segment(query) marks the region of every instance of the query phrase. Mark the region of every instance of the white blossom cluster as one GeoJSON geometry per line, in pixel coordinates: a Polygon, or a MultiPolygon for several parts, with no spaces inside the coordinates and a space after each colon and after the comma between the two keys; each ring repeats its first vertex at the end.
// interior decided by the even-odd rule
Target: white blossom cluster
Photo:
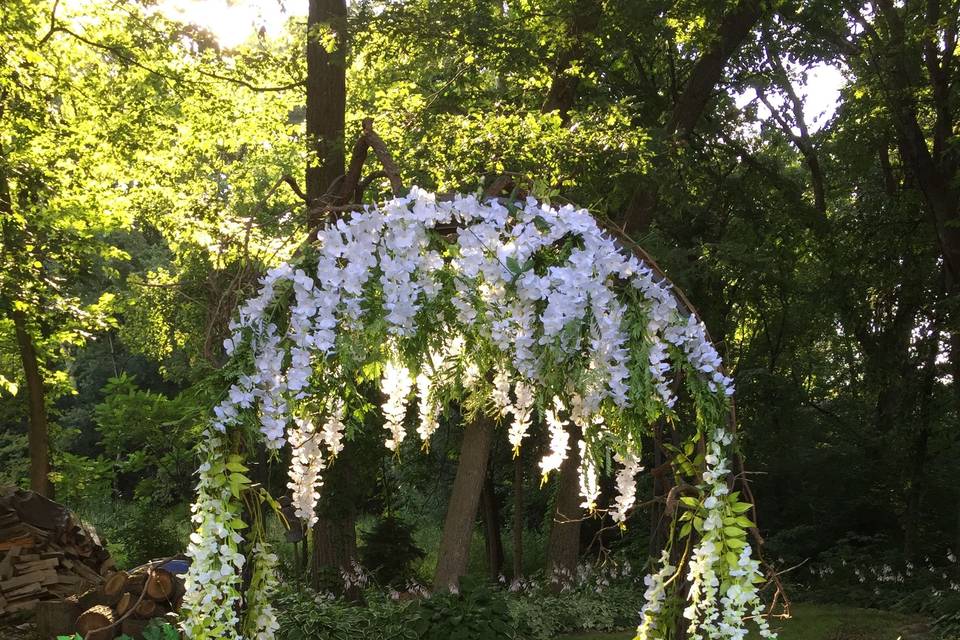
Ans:
{"type": "Polygon", "coordinates": [[[623,454],[617,453],[613,458],[623,467],[617,472],[616,479],[618,494],[615,499],[611,512],[612,519],[619,524],[623,524],[627,517],[628,512],[636,502],[636,476],[644,469],[640,464],[640,458],[630,446],[623,454]]]}
{"type": "Polygon", "coordinates": [[[254,570],[251,579],[251,588],[248,592],[248,596],[245,626],[248,630],[249,640],[273,640],[280,625],[270,601],[271,596],[275,593],[277,587],[276,570],[278,559],[267,543],[261,540],[254,545],[252,553],[252,559],[254,570]]]}
{"type": "MultiPolygon", "coordinates": [[[[689,637],[695,639],[744,640],[748,632],[743,620],[749,615],[756,621],[761,638],[774,638],[764,615],[755,580],[762,577],[758,561],[753,559],[750,545],[741,540],[736,546],[732,544],[724,519],[729,489],[727,483],[730,463],[723,453],[732,442],[732,436],[723,429],[716,429],[711,438],[705,458],[706,468],[702,475],[703,486],[706,496],[702,506],[705,511],[700,539],[694,547],[687,565],[686,579],[689,583],[687,603],[682,615],[689,621],[687,632],[689,637]],[[730,562],[731,549],[739,548],[734,565],[730,562]]],[[[638,640],[657,638],[655,627],[650,627],[646,632],[643,622],[638,630],[638,640]]]]}
{"type": "Polygon", "coordinates": [[[384,428],[390,433],[390,437],[386,440],[385,446],[392,451],[396,451],[405,437],[405,431],[403,423],[406,413],[409,398],[414,381],[408,368],[392,357],[385,365],[381,384],[381,388],[387,399],[382,405],[384,420],[384,428]]]}
{"type": "Polygon", "coordinates": [[[544,413],[544,418],[550,433],[550,452],[543,457],[539,465],[544,476],[555,470],[559,469],[562,463],[566,458],[569,447],[570,434],[566,429],[567,421],[560,418],[561,413],[565,411],[565,407],[560,399],[554,395],[551,407],[547,408],[544,413]]]}
{"type": "MultiPolygon", "coordinates": [[[[470,389],[485,375],[473,357],[464,354],[465,336],[492,346],[496,352],[491,399],[499,416],[510,421],[508,437],[516,453],[528,434],[538,399],[550,434],[550,451],[539,463],[544,475],[559,468],[570,452],[570,423],[591,436],[577,442],[581,455],[580,481],[585,507],[595,507],[600,488],[594,462],[604,456],[590,448],[623,436],[600,416],[629,410],[637,389],[653,389],[657,405],[668,413],[676,401],[671,373],[682,357],[717,396],[733,394],[733,381],[723,373],[719,357],[699,319],[687,312],[664,280],[635,255],[624,251],[587,211],[568,206],[554,207],[531,198],[513,205],[463,195],[442,201],[415,186],[409,194],[377,207],[368,207],[320,228],[305,266],[280,265],[263,276],[259,293],[244,304],[225,344],[228,355],[249,348],[253,371],[239,377],[214,412],[211,432],[218,435],[238,426],[243,412],[257,412],[266,447],[277,450],[289,441],[292,448],[290,483],[298,516],[312,522],[327,455],[337,455],[343,446],[345,406],[342,398],[325,398],[321,417],[303,408],[317,392],[310,386],[332,371],[342,375],[335,360],[341,345],[371,317],[384,322],[386,355],[381,382],[386,447],[397,451],[404,438],[407,407],[414,390],[418,401],[418,434],[426,446],[439,424],[441,387],[452,382],[470,389]],[[399,357],[424,320],[444,323],[436,330],[450,332],[438,354],[430,350],[411,360],[399,357]],[[625,321],[629,305],[639,304],[643,326],[643,354],[633,353],[625,321]],[[446,304],[459,326],[448,326],[443,314],[423,313],[427,305],[446,304]],[[562,248],[561,259],[534,267],[545,251],[562,248]],[[574,374],[564,388],[554,388],[558,370],[574,374]],[[457,230],[446,241],[430,231],[439,225],[457,230]],[[642,372],[643,380],[631,380],[631,371],[642,372]],[[646,357],[640,366],[631,366],[634,357],[646,357]]],[[[629,449],[615,459],[621,464],[612,515],[621,524],[635,501],[639,456],[629,449]]],[[[195,507],[202,520],[217,504],[201,472],[201,495],[195,507]]],[[[209,535],[204,533],[196,551],[210,554],[209,535]]],[[[713,558],[707,547],[697,550],[704,562],[713,558]]],[[[213,615],[197,603],[195,616],[213,615]]],[[[726,597],[737,604],[742,598],[736,593],[726,597]]]]}
{"type": "Polygon", "coordinates": [[[601,492],[599,485],[599,476],[597,468],[589,454],[586,441],[580,440],[578,444],[580,455],[579,480],[580,494],[584,501],[581,503],[581,507],[592,513],[596,510],[597,500],[600,496],[601,492]]]}
{"type": "Polygon", "coordinates": [[[517,380],[514,385],[514,392],[515,400],[510,408],[513,418],[508,435],[509,441],[513,448],[514,456],[518,455],[522,441],[527,435],[531,422],[531,416],[535,400],[533,387],[523,380],[517,380]]]}
{"type": "Polygon", "coordinates": [[[289,481],[287,485],[292,494],[292,501],[297,517],[308,522],[311,527],[316,521],[315,509],[320,497],[320,489],[322,485],[322,472],[326,465],[320,445],[322,441],[311,418],[298,416],[294,418],[295,427],[290,432],[289,436],[292,452],[291,464],[288,471],[289,481]]]}
{"type": "Polygon", "coordinates": [[[661,568],[655,573],[649,574],[643,579],[646,586],[644,597],[644,604],[641,610],[641,622],[638,628],[637,637],[643,640],[663,640],[666,636],[666,629],[658,625],[660,612],[667,593],[667,582],[674,577],[677,568],[671,565],[669,551],[663,549],[659,563],[661,568]]]}
{"type": "Polygon", "coordinates": [[[245,556],[238,551],[243,539],[235,524],[240,515],[240,506],[233,497],[227,477],[226,461],[223,456],[224,444],[218,433],[208,429],[200,451],[204,461],[200,468],[196,499],[192,507],[192,520],[195,530],[190,536],[187,552],[192,561],[185,579],[186,592],[183,599],[184,631],[187,637],[196,640],[212,640],[222,638],[229,640],[242,640],[237,628],[240,621],[236,613],[240,602],[241,572],[245,563],[245,556]]]}

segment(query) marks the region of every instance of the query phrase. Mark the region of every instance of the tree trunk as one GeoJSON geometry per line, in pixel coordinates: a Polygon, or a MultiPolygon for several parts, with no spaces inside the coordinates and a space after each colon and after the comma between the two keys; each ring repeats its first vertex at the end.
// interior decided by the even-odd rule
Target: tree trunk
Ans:
{"type": "Polygon", "coordinates": [[[492,440],[494,425],[489,418],[482,416],[467,425],[464,430],[459,463],[451,494],[439,551],[434,586],[435,591],[443,591],[458,587],[460,577],[465,574],[469,557],[470,545],[492,440]]]}
{"type": "MultiPolygon", "coordinates": [[[[665,128],[665,136],[669,138],[676,134],[682,138],[689,137],[703,113],[716,86],[722,78],[724,67],[731,56],[741,47],[762,15],[760,0],[742,0],[724,15],[717,29],[711,45],[696,62],[675,105],[665,128]]],[[[659,180],[655,175],[669,167],[669,159],[664,150],[654,155],[650,174],[642,176],[623,214],[624,231],[634,237],[648,230],[659,202],[659,180]]]]}
{"type": "Polygon", "coordinates": [[[351,508],[338,517],[320,517],[313,528],[313,550],[312,565],[314,586],[319,587],[322,581],[324,571],[335,570],[343,581],[343,594],[352,600],[359,596],[359,586],[355,584],[353,562],[357,554],[355,513],[351,508]]]}
{"type": "Polygon", "coordinates": [[[583,59],[586,48],[586,40],[597,28],[602,12],[602,6],[595,0],[580,3],[576,14],[570,20],[568,26],[568,44],[561,49],[554,64],[554,70],[549,90],[541,106],[541,114],[557,111],[564,126],[569,122],[570,112],[574,105],[580,80],[579,76],[567,73],[572,64],[583,59]]]}
{"type": "Polygon", "coordinates": [[[653,469],[662,471],[653,473],[653,499],[657,500],[651,506],[649,527],[648,556],[655,559],[660,557],[661,551],[666,543],[668,519],[665,513],[665,501],[673,485],[670,472],[661,469],[666,460],[663,447],[663,430],[665,423],[661,420],[655,423],[653,429],[653,448],[654,458],[653,469]]]}
{"type": "Polygon", "coordinates": [[[502,576],[504,560],[503,544],[501,533],[501,522],[499,505],[496,497],[492,474],[488,471],[482,487],[480,500],[485,534],[485,544],[487,560],[488,573],[490,580],[496,582],[502,576]]]}
{"type": "Polygon", "coordinates": [[[558,593],[571,584],[575,576],[579,550],[580,525],[583,514],[579,489],[579,473],[580,457],[577,443],[580,436],[579,430],[573,428],[570,435],[571,446],[567,456],[559,470],[556,500],[546,553],[546,575],[551,591],[558,593]]]}
{"type": "MultiPolygon", "coordinates": [[[[312,207],[344,172],[344,130],[346,87],[345,82],[347,13],[345,0],[309,0],[308,20],[306,98],[306,129],[309,154],[305,176],[307,202],[312,207]],[[333,50],[329,51],[324,47],[332,33],[333,50]]],[[[313,529],[312,568],[315,582],[319,579],[320,571],[325,568],[352,573],[352,564],[356,554],[355,512],[340,510],[335,518],[321,517],[313,529]]],[[[307,224],[312,228],[321,222],[318,214],[313,214],[307,224]]],[[[347,594],[357,593],[357,589],[346,589],[347,594]]]]}
{"type": "MultiPolygon", "coordinates": [[[[344,172],[344,131],[346,88],[345,83],[347,10],[345,0],[309,0],[308,21],[306,99],[306,130],[311,156],[308,160],[305,179],[308,204],[314,206],[316,202],[344,172]],[[331,32],[335,35],[333,51],[327,51],[323,43],[331,32]]],[[[319,214],[313,214],[314,218],[307,222],[314,227],[319,214]]]]}
{"type": "Polygon", "coordinates": [[[907,485],[906,504],[903,526],[904,540],[903,539],[904,554],[906,558],[916,560],[919,556],[918,546],[920,529],[922,503],[926,484],[926,464],[928,456],[931,417],[931,407],[937,370],[937,356],[939,352],[940,330],[935,330],[928,340],[929,348],[922,372],[922,381],[916,398],[919,405],[919,414],[911,448],[909,480],[907,485]]]}
{"type": "Polygon", "coordinates": [[[523,541],[524,519],[524,470],[522,457],[518,454],[513,461],[514,468],[513,491],[512,545],[513,551],[513,579],[517,580],[523,577],[523,541]]]}
{"type": "Polygon", "coordinates": [[[49,479],[50,467],[49,461],[48,422],[46,407],[45,390],[32,337],[29,332],[26,316],[21,310],[14,308],[11,313],[14,323],[16,336],[26,381],[29,409],[29,424],[28,439],[30,458],[30,481],[32,490],[46,497],[52,497],[52,487],[49,479]]]}

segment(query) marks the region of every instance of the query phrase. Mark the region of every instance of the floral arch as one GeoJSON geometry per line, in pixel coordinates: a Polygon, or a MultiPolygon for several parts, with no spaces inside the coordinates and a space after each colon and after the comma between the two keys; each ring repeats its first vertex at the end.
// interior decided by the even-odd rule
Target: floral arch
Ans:
{"type": "Polygon", "coordinates": [[[678,467],[686,483],[660,563],[650,572],[637,637],[662,638],[667,632],[666,617],[680,610],[691,638],[743,638],[745,619],[754,619],[764,637],[771,637],[757,591],[763,577],[748,540],[750,503],[731,490],[731,462],[736,448],[731,417],[732,380],[724,374],[719,356],[694,310],[650,262],[602,229],[587,211],[565,206],[557,208],[530,198],[520,203],[466,196],[442,198],[417,188],[380,206],[366,206],[324,226],[295,262],[272,269],[262,278],[259,293],[244,304],[226,343],[234,379],[205,432],[189,554],[193,560],[187,582],[185,630],[189,638],[272,638],[277,625],[269,600],[276,561],[264,538],[260,503],[274,504],[269,496],[250,487],[243,456],[255,446],[293,449],[289,481],[298,518],[313,520],[326,463],[340,452],[356,397],[348,392],[362,381],[381,383],[385,446],[394,452],[405,438],[418,437],[426,447],[445,406],[455,401],[501,419],[515,452],[523,445],[536,409],[549,429],[550,451],[539,463],[544,476],[558,469],[572,446],[582,453],[579,474],[584,506],[595,510],[601,471],[615,471],[618,494],[611,503],[611,516],[621,524],[634,503],[642,440],[659,419],[681,424],[678,399],[690,405],[678,467]],[[409,433],[404,421],[410,404],[416,407],[416,433],[409,433]],[[583,439],[571,443],[569,424],[578,426],[583,439]]]}

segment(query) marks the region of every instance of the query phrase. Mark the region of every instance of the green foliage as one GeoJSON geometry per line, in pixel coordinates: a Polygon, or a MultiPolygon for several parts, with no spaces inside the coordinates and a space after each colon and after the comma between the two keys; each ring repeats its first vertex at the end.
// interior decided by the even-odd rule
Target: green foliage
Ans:
{"type": "Polygon", "coordinates": [[[0,433],[0,485],[20,485],[22,479],[28,475],[29,460],[27,454],[28,446],[26,434],[4,431],[0,433]]]}
{"type": "Polygon", "coordinates": [[[504,640],[515,637],[515,620],[511,619],[506,597],[500,592],[493,591],[478,580],[462,579],[459,593],[434,594],[431,598],[416,600],[414,607],[414,616],[412,624],[420,640],[504,640]]]}
{"type": "Polygon", "coordinates": [[[116,470],[112,461],[102,456],[92,458],[63,451],[55,455],[55,471],[51,475],[51,479],[57,492],[57,499],[67,505],[76,505],[93,496],[108,496],[112,494],[116,475],[116,470]]]}
{"type": "Polygon", "coordinates": [[[102,500],[92,495],[83,502],[70,506],[85,521],[90,523],[106,541],[107,548],[119,567],[130,568],[158,558],[168,557],[183,552],[191,529],[189,519],[189,507],[187,503],[165,508],[142,501],[102,500]]]}
{"type": "MultiPolygon", "coordinates": [[[[143,640],[180,640],[181,637],[176,628],[169,623],[158,619],[153,619],[147,624],[142,633],[143,640]]],[[[84,640],[80,634],[76,634],[72,636],[58,636],[56,640],[84,640]]],[[[120,634],[116,640],[133,640],[128,634],[120,634]]]]}
{"type": "Polygon", "coordinates": [[[185,505],[175,507],[172,511],[165,513],[149,502],[143,501],[136,501],[118,513],[118,521],[111,522],[112,526],[103,528],[104,535],[113,543],[113,547],[121,549],[124,555],[117,560],[122,562],[122,566],[137,566],[154,559],[168,557],[185,551],[185,533],[182,526],[187,522],[189,513],[185,505]]]}
{"type": "Polygon", "coordinates": [[[644,602],[637,584],[620,584],[601,589],[580,589],[555,595],[537,590],[512,596],[508,601],[510,615],[523,637],[532,640],[552,640],[562,634],[589,631],[606,632],[635,626],[637,622],[637,613],[644,602]]]}
{"type": "Polygon", "coordinates": [[[415,544],[412,527],[397,517],[388,515],[376,520],[370,530],[363,533],[360,554],[362,565],[372,572],[381,586],[403,586],[413,575],[413,565],[424,558],[424,552],[415,544]]]}
{"type": "Polygon", "coordinates": [[[276,636],[278,640],[338,640],[342,638],[395,638],[399,640],[418,640],[418,636],[410,625],[414,618],[408,610],[411,605],[401,605],[380,599],[370,600],[365,607],[352,606],[341,601],[327,599],[307,590],[282,592],[274,601],[280,626],[276,636]]]}
{"type": "Polygon", "coordinates": [[[104,400],[93,409],[105,460],[112,460],[119,481],[128,485],[128,479],[136,479],[130,493],[139,500],[160,505],[168,505],[191,496],[193,482],[190,476],[197,464],[193,450],[207,408],[203,398],[191,393],[182,393],[171,399],[164,395],[138,388],[133,378],[123,373],[118,378],[111,378],[103,390],[104,400]]]}
{"type": "Polygon", "coordinates": [[[369,591],[364,608],[340,601],[317,596],[311,592],[284,592],[276,602],[281,627],[277,636],[279,640],[296,640],[356,637],[401,638],[411,640],[442,640],[447,638],[484,639],[550,640],[567,633],[604,632],[633,627],[636,623],[636,614],[642,603],[642,591],[633,580],[616,579],[604,585],[586,584],[574,590],[552,595],[540,586],[528,583],[521,591],[511,592],[491,588],[480,579],[467,577],[457,594],[436,594],[426,597],[419,593],[405,592],[395,595],[396,599],[385,599],[382,593],[369,591]]]}

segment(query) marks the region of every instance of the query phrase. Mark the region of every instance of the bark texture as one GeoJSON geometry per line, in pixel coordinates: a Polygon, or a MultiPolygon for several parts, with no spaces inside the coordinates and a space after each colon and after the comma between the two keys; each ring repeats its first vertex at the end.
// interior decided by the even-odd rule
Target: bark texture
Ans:
{"type": "Polygon", "coordinates": [[[500,507],[495,491],[492,475],[488,470],[482,489],[480,502],[485,534],[485,545],[487,561],[488,575],[491,581],[498,581],[503,572],[504,556],[501,528],[500,507]]]}
{"type": "MultiPolygon", "coordinates": [[[[345,79],[346,15],[346,4],[344,0],[310,0],[308,18],[306,101],[306,130],[311,151],[316,156],[309,159],[306,171],[306,192],[308,203],[312,207],[344,172],[344,131],[346,90],[345,79]],[[330,43],[329,34],[333,34],[334,50],[328,51],[324,46],[330,43]]],[[[317,220],[309,220],[313,227],[317,220]]]]}
{"type": "Polygon", "coordinates": [[[570,436],[571,446],[567,456],[559,470],[556,500],[550,529],[546,554],[546,573],[550,588],[555,594],[571,583],[575,575],[579,550],[580,531],[583,514],[582,502],[579,492],[579,472],[580,458],[578,444],[580,433],[574,429],[570,436]]]}
{"type": "MultiPolygon", "coordinates": [[[[762,15],[761,0],[742,0],[725,14],[717,27],[712,43],[696,62],[671,112],[664,131],[664,137],[668,139],[673,137],[688,138],[705,111],[710,97],[723,76],[723,70],[731,56],[742,46],[762,15]]],[[[628,203],[622,219],[625,233],[634,237],[647,231],[653,220],[659,200],[659,182],[656,175],[669,167],[669,157],[662,151],[653,157],[650,174],[642,176],[628,203]]]]}
{"type": "Polygon", "coordinates": [[[52,486],[49,479],[50,468],[49,457],[48,423],[45,390],[36,352],[25,314],[20,309],[13,309],[12,314],[20,356],[25,375],[29,413],[28,443],[30,458],[30,475],[31,489],[43,496],[48,497],[52,496],[52,486]]]}
{"type": "Polygon", "coordinates": [[[458,587],[460,577],[466,573],[471,539],[474,529],[478,505],[487,467],[494,426],[489,418],[481,417],[465,426],[462,442],[460,458],[451,494],[438,555],[438,562],[434,582],[435,591],[443,591],[458,587]]]}
{"type": "Polygon", "coordinates": [[[513,579],[520,579],[523,575],[523,540],[524,518],[524,470],[522,457],[518,455],[513,461],[514,472],[513,487],[512,547],[513,555],[513,579]]]}

